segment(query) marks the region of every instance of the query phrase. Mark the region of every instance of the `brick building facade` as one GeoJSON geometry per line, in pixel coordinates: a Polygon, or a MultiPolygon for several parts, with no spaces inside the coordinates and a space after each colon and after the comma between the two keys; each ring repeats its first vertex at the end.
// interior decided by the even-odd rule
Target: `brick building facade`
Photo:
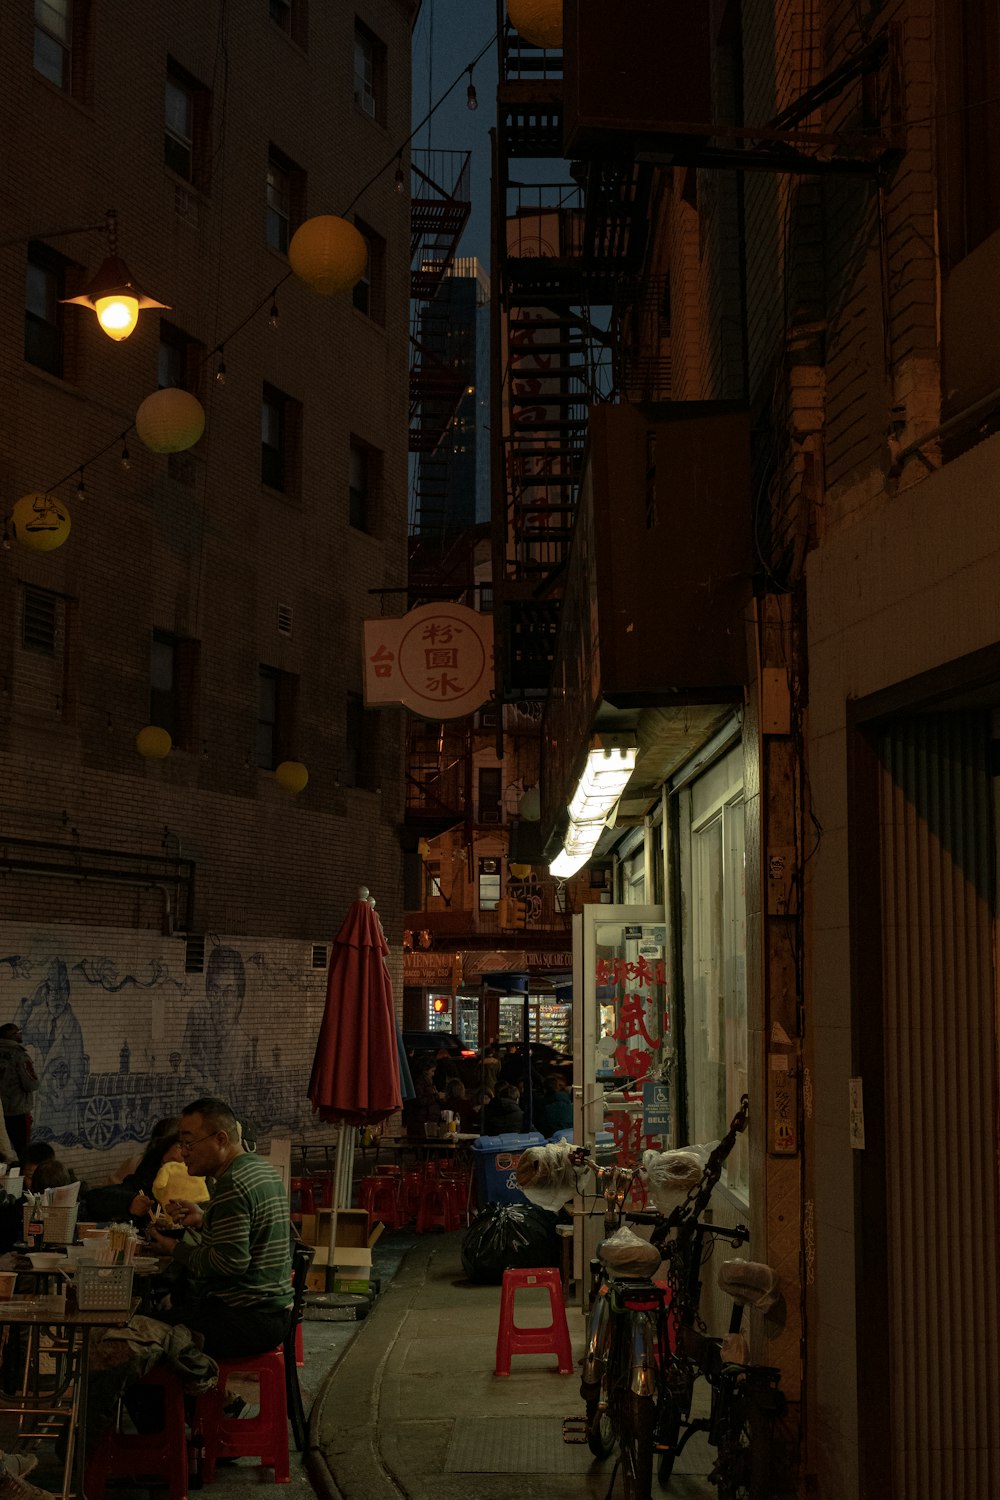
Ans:
{"type": "Polygon", "coordinates": [[[408,197],[395,192],[391,164],[409,132],[411,3],[375,0],[350,8],[271,0],[236,9],[219,0],[134,10],[74,3],[16,10],[6,25],[0,112],[5,150],[0,361],[4,422],[0,451],[5,516],[19,495],[53,488],[72,513],[71,538],[57,551],[4,550],[0,614],[0,768],[4,873],[0,895],[0,1018],[19,1017],[43,1075],[36,1122],[93,1181],[102,1173],[89,1148],[125,1155],[154,1119],[204,1088],[227,1090],[263,1135],[273,1126],[307,1127],[305,1091],[322,1006],[329,946],[360,883],[371,887],[396,954],[401,932],[401,715],[362,709],[361,625],[373,591],[406,581],[408,197]],[[355,292],[321,300],[288,274],[287,241],[301,221],[320,212],[350,216],[368,240],[368,270],[355,292]],[[89,312],[57,302],[79,292],[107,251],[102,232],[53,233],[101,223],[109,203],[117,210],[119,249],[144,291],[170,307],[145,311],[127,342],[107,340],[89,312]],[[131,428],[139,402],[159,385],[187,385],[206,408],[206,433],[190,451],[165,456],[148,451],[131,428]],[[175,747],[165,760],[142,759],[136,731],[168,720],[175,747]],[[303,762],[310,780],[298,797],[283,790],[272,773],[282,759],[303,762]]]}

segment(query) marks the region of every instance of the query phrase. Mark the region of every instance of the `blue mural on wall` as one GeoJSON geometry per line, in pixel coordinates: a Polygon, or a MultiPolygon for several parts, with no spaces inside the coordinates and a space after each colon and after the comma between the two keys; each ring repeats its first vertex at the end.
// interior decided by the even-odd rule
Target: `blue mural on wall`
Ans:
{"type": "Polygon", "coordinates": [[[174,978],[162,958],[123,967],[107,956],[85,956],[74,963],[56,955],[39,959],[15,953],[0,958],[0,1017],[17,1021],[40,1079],[33,1112],[33,1137],[66,1146],[103,1150],[125,1141],[146,1141],[152,1124],[204,1093],[225,1097],[254,1133],[277,1125],[300,1129],[311,1120],[306,1094],[309,1061],[286,1064],[280,1042],[288,1039],[281,996],[291,990],[300,1006],[303,1041],[311,1029],[306,1018],[310,991],[319,1016],[323,998],[317,982],[272,963],[261,951],[244,957],[236,948],[219,945],[209,950],[204,977],[174,978]],[[128,991],[135,995],[136,1007],[116,1011],[116,1028],[110,1032],[103,997],[116,997],[119,1008],[128,991]],[[86,1036],[92,1046],[111,1066],[93,1069],[86,1036]]]}

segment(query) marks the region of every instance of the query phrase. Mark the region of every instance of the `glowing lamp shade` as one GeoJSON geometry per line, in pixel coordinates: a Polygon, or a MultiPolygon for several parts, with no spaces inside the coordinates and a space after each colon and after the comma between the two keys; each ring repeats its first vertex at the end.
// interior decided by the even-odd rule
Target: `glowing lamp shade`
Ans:
{"type": "Polygon", "coordinates": [[[136,413],[135,424],[138,435],[147,448],[157,453],[170,453],[183,451],[192,447],[201,437],[205,427],[205,412],[197,398],[189,392],[169,387],[154,392],[142,402],[136,413]]]}
{"type": "Polygon", "coordinates": [[[516,880],[524,880],[529,878],[533,869],[530,864],[516,863],[509,863],[508,867],[510,875],[516,880]]]}
{"type": "Polygon", "coordinates": [[[139,314],[139,303],[136,297],[118,294],[97,298],[94,305],[97,318],[104,332],[114,340],[120,341],[128,337],[133,331],[137,323],[139,314]]]}
{"type": "Polygon", "coordinates": [[[137,733],[135,740],[136,749],[143,758],[157,760],[166,758],[170,754],[172,747],[172,740],[168,731],[158,726],[146,726],[137,733]]]}
{"type": "Polygon", "coordinates": [[[585,853],[580,855],[571,855],[564,849],[549,865],[549,872],[556,879],[567,879],[578,871],[587,861],[589,855],[585,853]]]}
{"type": "Polygon", "coordinates": [[[507,10],[509,21],[524,40],[538,47],[552,49],[562,47],[563,9],[562,0],[508,0],[507,10]]]}
{"type": "Polygon", "coordinates": [[[62,545],[69,535],[71,524],[69,512],[65,505],[50,495],[40,492],[33,492],[23,496],[13,505],[11,517],[15,534],[18,544],[32,551],[51,551],[62,545]]]}
{"type": "Polygon", "coordinates": [[[320,215],[306,220],[295,232],[288,247],[288,259],[294,274],[313,291],[320,295],[329,296],[352,289],[364,273],[368,255],[366,242],[360,232],[347,220],[335,215],[320,215]]]}
{"type": "Polygon", "coordinates": [[[294,761],[282,761],[275,770],[274,776],[277,783],[285,790],[293,794],[297,794],[303,791],[308,782],[308,771],[304,764],[294,761]]]}

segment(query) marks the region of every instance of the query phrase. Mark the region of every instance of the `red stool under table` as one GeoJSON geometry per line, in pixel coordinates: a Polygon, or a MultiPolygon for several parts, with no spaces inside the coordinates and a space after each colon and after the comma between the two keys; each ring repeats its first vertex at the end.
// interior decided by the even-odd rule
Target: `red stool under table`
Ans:
{"type": "Polygon", "coordinates": [[[562,1292],[560,1273],[556,1268],[505,1269],[503,1277],[495,1372],[499,1376],[510,1376],[512,1356],[520,1354],[553,1353],[557,1356],[559,1374],[573,1374],[572,1351],[562,1292]],[[515,1318],[515,1298],[517,1291],[535,1286],[549,1293],[552,1322],[542,1327],[525,1327],[517,1325],[515,1318]]]}
{"type": "Polygon", "coordinates": [[[86,1492],[93,1500],[102,1500],[108,1480],[156,1475],[166,1479],[170,1500],[188,1500],[188,1457],[184,1395],[179,1379],[170,1371],[156,1367],[138,1383],[138,1388],[157,1388],[163,1392],[163,1426],[159,1431],[145,1434],[126,1434],[113,1430],[105,1435],[86,1463],[86,1492]]]}
{"type": "Polygon", "coordinates": [[[262,1355],[219,1358],[219,1387],[198,1398],[195,1422],[200,1434],[204,1452],[203,1481],[208,1484],[214,1480],[217,1463],[222,1458],[246,1456],[258,1457],[264,1466],[273,1468],[276,1483],[290,1483],[287,1405],[283,1348],[278,1348],[262,1355]],[[236,1373],[256,1376],[259,1387],[259,1411],[255,1418],[228,1418],[224,1411],[228,1378],[236,1373]]]}

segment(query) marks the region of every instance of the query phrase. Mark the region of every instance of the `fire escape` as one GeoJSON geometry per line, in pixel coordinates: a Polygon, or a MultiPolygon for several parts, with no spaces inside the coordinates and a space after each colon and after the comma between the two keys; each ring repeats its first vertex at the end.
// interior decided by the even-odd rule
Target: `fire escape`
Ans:
{"type": "MultiPolygon", "coordinates": [[[[447,303],[437,296],[454,261],[457,247],[471,212],[469,177],[470,153],[457,151],[414,151],[411,161],[411,272],[409,452],[416,457],[411,522],[409,605],[430,599],[461,596],[463,580],[452,577],[452,563],[445,554],[448,464],[444,453],[456,413],[465,391],[468,377],[463,362],[454,360],[450,347],[447,303]]],[[[434,835],[464,818],[466,798],[466,728],[463,721],[430,724],[409,715],[405,823],[413,840],[434,835]]]]}
{"type": "Polygon", "coordinates": [[[572,170],[563,157],[563,54],[534,47],[508,28],[501,33],[494,172],[493,247],[494,368],[499,374],[493,400],[494,427],[503,437],[495,449],[493,531],[498,697],[512,701],[546,693],[558,627],[562,571],[570,544],[590,405],[610,399],[613,381],[611,335],[613,305],[632,293],[643,255],[651,168],[631,162],[596,161],[572,170]]]}

